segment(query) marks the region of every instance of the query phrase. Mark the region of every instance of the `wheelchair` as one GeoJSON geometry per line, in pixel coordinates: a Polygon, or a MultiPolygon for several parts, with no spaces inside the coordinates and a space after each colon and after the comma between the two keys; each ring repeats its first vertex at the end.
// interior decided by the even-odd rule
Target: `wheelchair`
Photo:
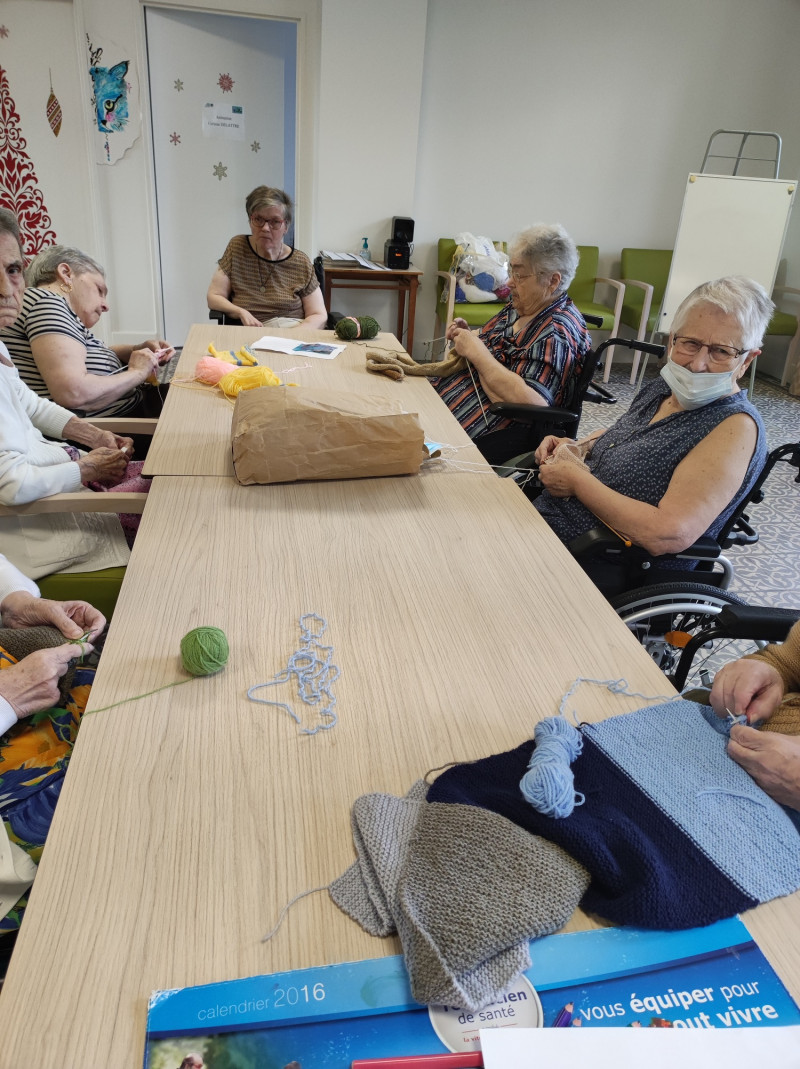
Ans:
{"type": "MultiPolygon", "coordinates": [[[[763,487],[776,465],[785,462],[799,471],[794,481],[800,484],[800,441],[772,449],[750,492],[745,495],[716,537],[704,536],[680,554],[654,556],[638,546],[627,546],[606,526],[598,526],[573,541],[568,548],[644,648],[678,690],[689,681],[704,684],[725,660],[738,658],[773,641],[782,641],[800,612],[749,606],[744,599],[728,590],[733,577],[733,563],[723,552],[731,547],[758,543],[758,534],[750,522],[749,507],[763,500],[763,487]]],[[[547,434],[574,436],[580,414],[580,402],[576,413],[506,405],[491,406],[510,417],[530,421],[540,440],[547,434]]],[[[540,492],[532,452],[509,461],[499,473],[514,478],[532,500],[540,492]]],[[[615,344],[657,355],[664,350],[661,346],[623,339],[610,339],[593,354],[593,370],[604,348],[615,344]]],[[[590,389],[596,386],[587,381],[581,400],[591,400],[590,389]]]]}
{"type": "Polygon", "coordinates": [[[786,444],[771,451],[755,483],[715,538],[704,536],[680,554],[654,557],[638,547],[626,547],[607,529],[596,528],[575,540],[568,548],[606,596],[617,613],[677,689],[683,689],[688,681],[706,686],[711,674],[726,660],[735,659],[773,641],[782,641],[799,613],[776,609],[751,609],[744,599],[727,590],[733,577],[733,565],[723,551],[738,545],[753,545],[759,536],[750,522],[749,507],[764,499],[763,486],[778,463],[784,462],[799,470],[794,481],[800,483],[800,442],[786,444]],[[699,665],[696,657],[701,650],[703,655],[699,665]]]}

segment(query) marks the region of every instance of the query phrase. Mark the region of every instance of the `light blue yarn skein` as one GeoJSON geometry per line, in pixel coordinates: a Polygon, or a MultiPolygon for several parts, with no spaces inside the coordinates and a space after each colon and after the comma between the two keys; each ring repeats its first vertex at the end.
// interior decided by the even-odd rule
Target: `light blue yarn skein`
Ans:
{"type": "Polygon", "coordinates": [[[575,793],[571,762],[581,753],[583,740],[579,732],[562,717],[551,717],[537,724],[534,733],[535,747],[530,759],[528,770],[520,781],[520,789],[526,800],[539,812],[547,816],[562,818],[570,816],[576,804],[583,804],[584,796],[575,793]]]}

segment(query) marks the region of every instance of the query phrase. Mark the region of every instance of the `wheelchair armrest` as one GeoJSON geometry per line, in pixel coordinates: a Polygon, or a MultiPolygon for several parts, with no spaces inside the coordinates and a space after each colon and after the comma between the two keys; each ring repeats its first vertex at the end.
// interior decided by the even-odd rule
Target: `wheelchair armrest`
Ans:
{"type": "Polygon", "coordinates": [[[568,428],[577,426],[578,420],[578,415],[570,410],[556,407],[514,403],[508,402],[494,402],[489,407],[489,411],[494,414],[498,414],[528,425],[543,424],[556,424],[568,428]]]}
{"type": "MultiPolygon", "coordinates": [[[[571,541],[568,548],[577,559],[604,550],[634,549],[639,553],[645,554],[647,558],[652,557],[640,547],[628,547],[620,536],[604,525],[592,528],[571,541]]],[[[667,554],[666,557],[693,560],[715,560],[721,555],[721,547],[713,537],[703,536],[679,554],[667,554]]],[[[652,556],[653,562],[658,562],[658,556],[652,556]]]]}
{"type": "Polygon", "coordinates": [[[681,552],[673,555],[682,559],[701,560],[716,560],[721,554],[721,547],[715,538],[708,536],[701,536],[701,538],[681,552]]]}
{"type": "Polygon", "coordinates": [[[590,529],[571,541],[568,547],[571,554],[579,560],[601,550],[621,550],[626,548],[622,539],[607,526],[599,526],[590,529]]]}
{"type": "Polygon", "coordinates": [[[732,638],[750,639],[777,642],[784,641],[790,629],[800,618],[800,610],[793,610],[762,606],[738,605],[728,605],[721,610],[715,621],[716,627],[724,630],[726,634],[732,638]]]}
{"type": "Polygon", "coordinates": [[[217,322],[221,325],[224,320],[224,314],[222,311],[215,309],[209,309],[209,313],[208,318],[217,322]]]}
{"type": "Polygon", "coordinates": [[[592,380],[584,396],[584,401],[601,404],[617,404],[617,398],[602,384],[592,380]]]}

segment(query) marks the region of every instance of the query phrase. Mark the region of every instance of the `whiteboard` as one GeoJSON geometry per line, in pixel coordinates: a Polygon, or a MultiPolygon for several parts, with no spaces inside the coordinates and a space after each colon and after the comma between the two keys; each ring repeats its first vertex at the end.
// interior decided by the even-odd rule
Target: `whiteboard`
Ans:
{"type": "Polygon", "coordinates": [[[681,302],[698,284],[727,275],[743,274],[761,283],[768,294],[772,293],[795,193],[796,182],[778,179],[692,174],[688,178],[669,277],[657,329],[666,333],[681,302]]]}

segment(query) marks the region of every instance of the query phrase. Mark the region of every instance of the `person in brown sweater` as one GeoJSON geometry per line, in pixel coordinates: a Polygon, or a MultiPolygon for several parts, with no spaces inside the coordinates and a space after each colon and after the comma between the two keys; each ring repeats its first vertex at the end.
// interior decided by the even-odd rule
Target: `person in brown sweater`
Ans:
{"type": "Polygon", "coordinates": [[[730,732],[729,755],[747,771],[765,791],[781,804],[800,810],[800,621],[793,626],[784,644],[767,646],[764,650],[726,665],[715,677],[710,698],[711,705],[718,716],[745,715],[748,724],[734,725],[730,732]]]}

